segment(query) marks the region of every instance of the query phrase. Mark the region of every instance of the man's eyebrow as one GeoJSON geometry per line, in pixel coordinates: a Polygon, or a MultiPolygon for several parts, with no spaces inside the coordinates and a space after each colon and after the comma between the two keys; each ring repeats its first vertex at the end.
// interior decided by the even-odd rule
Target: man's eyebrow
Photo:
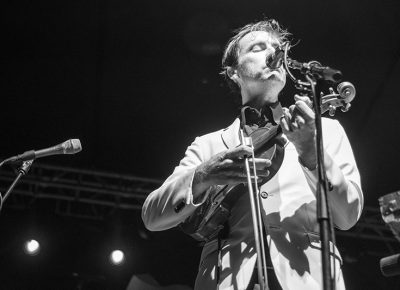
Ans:
{"type": "Polygon", "coordinates": [[[255,41],[251,43],[250,42],[250,46],[259,45],[260,44],[264,44],[267,42],[263,40],[257,40],[259,41],[255,41]]]}
{"type": "MultiPolygon", "coordinates": [[[[269,41],[267,40],[269,39],[265,39],[259,36],[255,36],[257,37],[253,37],[245,46],[241,47],[239,51],[250,51],[253,46],[259,44],[264,44],[269,41]]],[[[279,47],[281,45],[281,41],[280,43],[279,39],[274,38],[270,40],[271,44],[271,45],[275,47],[279,47]]]]}
{"type": "MultiPolygon", "coordinates": [[[[267,43],[269,41],[265,39],[255,39],[251,41],[250,41],[246,47],[244,48],[247,50],[248,50],[254,46],[256,45],[263,44],[267,43]]],[[[280,41],[276,39],[271,41],[270,42],[272,46],[277,46],[278,48],[281,44],[280,41]]]]}
{"type": "Polygon", "coordinates": [[[254,40],[248,43],[246,47],[245,48],[246,52],[247,51],[252,48],[252,47],[256,45],[264,44],[267,42],[264,40],[259,39],[257,40],[258,39],[254,40]]]}

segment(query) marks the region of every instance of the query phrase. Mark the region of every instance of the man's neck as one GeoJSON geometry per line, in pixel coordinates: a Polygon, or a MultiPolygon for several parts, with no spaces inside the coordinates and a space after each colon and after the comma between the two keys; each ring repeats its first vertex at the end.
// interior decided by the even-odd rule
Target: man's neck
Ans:
{"type": "Polygon", "coordinates": [[[242,104],[245,105],[250,106],[259,110],[265,106],[269,106],[278,102],[278,93],[274,94],[269,94],[265,93],[257,95],[249,95],[242,92],[242,104]]]}

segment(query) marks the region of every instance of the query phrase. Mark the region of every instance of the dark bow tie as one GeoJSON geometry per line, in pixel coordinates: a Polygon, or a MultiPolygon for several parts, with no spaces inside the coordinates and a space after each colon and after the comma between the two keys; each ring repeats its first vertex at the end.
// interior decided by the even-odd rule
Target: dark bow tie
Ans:
{"type": "Polygon", "coordinates": [[[270,106],[265,106],[260,111],[250,106],[246,106],[246,105],[241,108],[241,112],[240,117],[241,117],[242,125],[246,125],[251,126],[257,125],[258,127],[262,127],[269,123],[276,125],[280,123],[280,119],[283,114],[283,110],[280,103],[278,102],[270,106]]]}
{"type": "Polygon", "coordinates": [[[246,106],[242,108],[241,112],[241,116],[243,124],[250,126],[257,125],[258,127],[262,127],[266,125],[269,120],[268,111],[263,109],[262,110],[258,110],[249,106],[246,106]]]}

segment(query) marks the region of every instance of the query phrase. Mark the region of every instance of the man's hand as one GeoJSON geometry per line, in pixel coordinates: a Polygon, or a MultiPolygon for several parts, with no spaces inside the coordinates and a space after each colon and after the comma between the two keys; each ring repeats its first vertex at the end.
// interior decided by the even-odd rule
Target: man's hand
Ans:
{"type": "Polygon", "coordinates": [[[292,105],[289,109],[284,109],[284,115],[281,120],[281,125],[283,132],[294,145],[299,155],[301,161],[308,169],[314,169],[317,163],[316,154],[316,143],[315,138],[316,134],[315,123],[315,112],[311,109],[312,105],[311,100],[307,97],[295,95],[295,105],[292,105]]]}
{"type": "MultiPolygon", "coordinates": [[[[215,155],[209,160],[203,163],[197,167],[193,182],[193,191],[198,194],[202,192],[212,185],[221,185],[230,184],[232,185],[242,183],[247,183],[247,176],[244,161],[244,157],[251,156],[251,148],[248,146],[242,145],[235,148],[224,151],[215,155]]],[[[257,170],[257,174],[260,179],[266,177],[270,174],[267,169],[271,164],[271,160],[260,158],[255,158],[254,160],[257,170]]],[[[253,168],[253,159],[249,158],[250,168],[253,168]]]]}

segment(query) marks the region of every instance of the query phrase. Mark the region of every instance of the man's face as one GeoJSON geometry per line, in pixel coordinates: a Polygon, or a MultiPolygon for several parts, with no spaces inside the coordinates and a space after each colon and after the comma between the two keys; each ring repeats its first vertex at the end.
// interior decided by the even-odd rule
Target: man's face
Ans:
{"type": "Polygon", "coordinates": [[[254,31],[247,34],[239,41],[238,45],[239,47],[237,73],[239,77],[238,81],[240,86],[243,87],[255,89],[259,88],[262,89],[276,90],[278,92],[284,87],[286,80],[286,74],[284,68],[282,67],[275,69],[268,68],[266,62],[269,57],[274,54],[275,51],[280,45],[279,39],[274,35],[265,31],[254,31]]]}

